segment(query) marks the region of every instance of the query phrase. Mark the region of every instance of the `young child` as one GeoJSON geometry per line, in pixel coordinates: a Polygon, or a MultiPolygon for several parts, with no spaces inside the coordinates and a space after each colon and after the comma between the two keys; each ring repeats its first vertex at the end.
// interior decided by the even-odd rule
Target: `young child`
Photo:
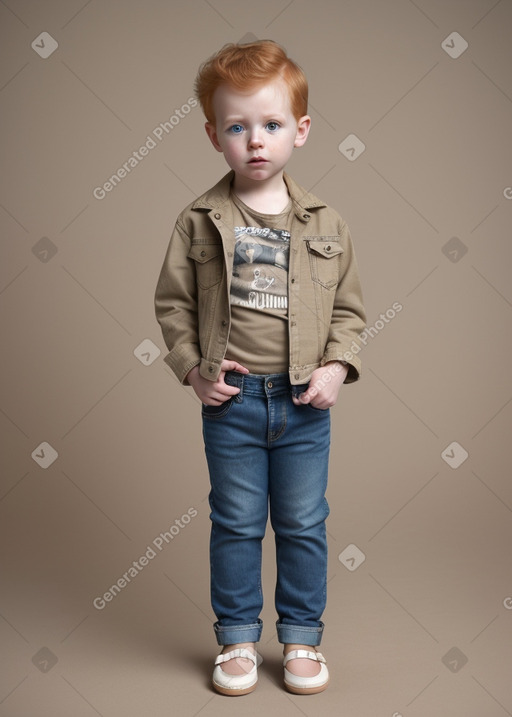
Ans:
{"type": "Polygon", "coordinates": [[[341,384],[358,380],[360,372],[358,337],[366,324],[356,261],[349,230],[338,214],[292,180],[284,171],[294,148],[305,145],[312,121],[307,114],[307,81],[302,71],[276,42],[265,40],[241,45],[227,45],[200,67],[195,89],[207,120],[205,129],[216,151],[221,152],[232,171],[179,214],[160,275],[155,296],[156,313],[169,353],[165,359],[182,384],[191,386],[202,403],[203,433],[210,478],[211,535],[210,550],[212,607],[217,619],[213,628],[222,651],[215,663],[212,686],[223,695],[242,695],[254,690],[257,680],[256,644],[262,633],[261,549],[269,512],[275,536],[277,571],[275,596],[277,640],[284,645],[284,684],[295,694],[317,693],[326,688],[329,677],[324,658],[315,648],[320,644],[324,627],[321,619],[326,599],[327,547],[325,521],[329,511],[326,498],[330,432],[330,407],[335,404],[341,384]]]}

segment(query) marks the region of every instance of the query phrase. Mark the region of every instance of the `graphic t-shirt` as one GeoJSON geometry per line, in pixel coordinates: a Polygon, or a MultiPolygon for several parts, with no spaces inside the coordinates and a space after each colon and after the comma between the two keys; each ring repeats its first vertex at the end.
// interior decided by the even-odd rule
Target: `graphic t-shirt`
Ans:
{"type": "Polygon", "coordinates": [[[248,207],[239,198],[232,194],[234,217],[235,251],[230,293],[231,313],[231,330],[225,357],[237,360],[248,368],[252,373],[261,374],[287,372],[288,366],[288,272],[290,242],[291,204],[280,214],[262,214],[248,207]]]}

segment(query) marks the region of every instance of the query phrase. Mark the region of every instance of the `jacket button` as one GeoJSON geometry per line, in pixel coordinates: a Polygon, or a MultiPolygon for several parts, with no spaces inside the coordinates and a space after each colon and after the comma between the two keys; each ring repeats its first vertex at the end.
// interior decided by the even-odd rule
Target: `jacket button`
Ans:
{"type": "Polygon", "coordinates": [[[200,252],[200,256],[203,257],[207,256],[206,255],[206,250],[205,252],[204,250],[200,252]]]}
{"type": "Polygon", "coordinates": [[[331,245],[327,245],[326,247],[325,245],[325,250],[328,252],[330,252],[332,248],[331,245]]]}
{"type": "Polygon", "coordinates": [[[304,220],[305,219],[309,219],[310,217],[310,215],[306,213],[306,214],[303,215],[304,220]]]}
{"type": "Polygon", "coordinates": [[[221,219],[221,215],[220,213],[216,213],[214,216],[217,220],[221,219]]]}
{"type": "Polygon", "coordinates": [[[224,327],[228,325],[228,322],[226,320],[222,320],[222,326],[224,327]]]}
{"type": "Polygon", "coordinates": [[[214,369],[213,366],[209,366],[208,368],[208,372],[211,373],[213,373],[214,369]]]}
{"type": "Polygon", "coordinates": [[[301,375],[297,373],[294,375],[295,379],[296,379],[298,380],[300,376],[301,375]]]}
{"type": "Polygon", "coordinates": [[[291,281],[291,283],[295,283],[295,278],[292,278],[291,281]]]}

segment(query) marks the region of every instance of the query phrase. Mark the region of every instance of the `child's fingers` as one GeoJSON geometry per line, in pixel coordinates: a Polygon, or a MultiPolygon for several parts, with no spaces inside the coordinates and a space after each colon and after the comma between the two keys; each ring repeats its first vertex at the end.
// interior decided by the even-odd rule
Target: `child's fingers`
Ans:
{"type": "Polygon", "coordinates": [[[240,392],[240,389],[226,384],[213,386],[202,395],[201,400],[207,405],[219,405],[225,402],[230,398],[240,392]]]}
{"type": "Polygon", "coordinates": [[[219,386],[218,390],[221,396],[225,399],[238,394],[240,392],[240,388],[226,384],[225,383],[219,386]]]}
{"type": "Polygon", "coordinates": [[[221,371],[235,371],[243,373],[249,373],[249,369],[248,369],[238,362],[233,360],[224,359],[221,364],[221,371]]]}

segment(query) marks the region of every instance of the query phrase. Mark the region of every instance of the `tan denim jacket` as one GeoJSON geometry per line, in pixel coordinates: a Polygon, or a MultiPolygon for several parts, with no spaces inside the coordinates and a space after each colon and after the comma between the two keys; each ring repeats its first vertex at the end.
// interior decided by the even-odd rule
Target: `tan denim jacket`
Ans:
{"type": "MultiPolygon", "coordinates": [[[[357,338],[365,326],[365,314],[356,260],[348,227],[336,212],[297,184],[285,172],[284,177],[291,198],[294,215],[292,220],[288,282],[289,368],[290,382],[295,385],[308,382],[314,370],[329,361],[344,360],[350,365],[345,384],[357,380],[361,370],[357,338]]],[[[199,364],[200,375],[215,381],[220,373],[220,365],[225,355],[230,327],[230,284],[235,243],[232,204],[229,198],[230,186],[234,174],[231,170],[213,187],[184,209],[177,219],[156,288],[155,309],[169,353],[164,359],[183,384],[190,369],[199,364]]]]}

